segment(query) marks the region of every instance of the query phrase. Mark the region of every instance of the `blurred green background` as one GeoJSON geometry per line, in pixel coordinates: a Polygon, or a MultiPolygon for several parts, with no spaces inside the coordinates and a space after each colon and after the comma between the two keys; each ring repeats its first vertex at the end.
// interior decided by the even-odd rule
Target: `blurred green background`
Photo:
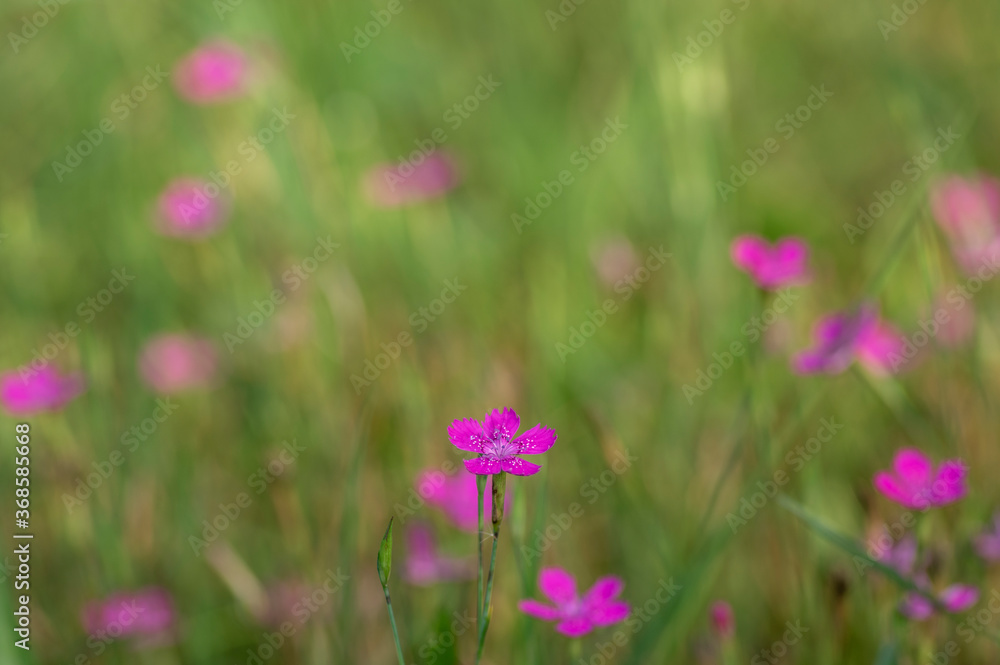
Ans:
{"type": "MultiPolygon", "coordinates": [[[[0,647],[2,662],[69,663],[83,653],[92,663],[243,663],[265,634],[218,571],[237,565],[193,554],[189,539],[292,439],[306,450],[218,539],[261,584],[292,579],[314,586],[339,567],[350,579],[269,663],[390,663],[395,655],[374,563],[379,538],[421,470],[461,459],[445,435],[448,424],[505,404],[560,435],[536,477],[510,479],[515,504],[500,549],[494,617],[484,659],[492,663],[568,663],[566,638],[516,612],[516,599],[532,596],[539,564],[567,567],[584,586],[609,573],[626,579],[625,597],[638,608],[670,577],[683,588],[608,663],[712,662],[706,607],[723,597],[736,609],[736,662],[748,662],[797,619],[811,631],[780,663],[925,662],[956,630],[948,618],[910,625],[894,617],[898,590],[874,574],[858,575],[848,553],[828,545],[773,499],[735,535],[725,517],[831,416],[845,427],[783,490],[825,523],[856,539],[899,512],[872,492],[870,478],[905,444],[971,463],[970,497],[934,517],[957,567],[949,573],[989,592],[996,580],[967,545],[996,504],[999,336],[996,285],[976,295],[977,335],[970,348],[934,355],[899,378],[875,379],[856,369],[834,377],[796,377],[787,356],[806,345],[816,317],[870,296],[901,329],[913,328],[936,296],[961,280],[928,213],[926,186],[938,173],[1000,170],[996,32],[1000,8],[994,1],[926,2],[894,32],[884,32],[894,3],[566,1],[550,2],[482,4],[401,0],[403,9],[348,62],[342,47],[383,3],[143,2],[68,1],[25,44],[12,40],[40,5],[6,0],[0,13],[4,37],[0,71],[0,366],[15,369],[122,268],[136,279],[60,353],[54,364],[85,373],[88,390],[59,413],[0,421],[11,448],[15,421],[32,425],[33,650],[14,649],[8,630],[0,647]],[[785,341],[770,351],[759,342],[694,401],[682,392],[769,302],[729,263],[729,241],[744,232],[802,236],[812,245],[814,278],[781,321],[785,341]],[[152,414],[158,397],[140,382],[135,360],[146,339],[165,330],[203,334],[218,344],[224,368],[219,386],[170,398],[179,408],[79,507],[69,512],[61,498],[115,448],[124,432],[152,414]],[[195,243],[162,237],[151,224],[157,196],[172,178],[218,171],[278,108],[295,116],[231,184],[232,216],[219,234],[195,243]],[[167,72],[198,44],[221,36],[242,47],[261,72],[250,94],[224,104],[197,107],[180,99],[168,78],[121,120],[111,106],[158,66],[167,72]],[[175,598],[180,637],[172,644],[134,651],[124,640],[95,655],[80,621],[81,607],[116,590],[160,585],[175,598]],[[462,181],[444,197],[399,208],[373,207],[362,187],[369,168],[409,153],[441,127],[462,181]],[[223,339],[327,236],[340,246],[247,341],[228,351],[223,339]],[[948,126],[961,137],[854,243],[844,229],[948,126]],[[661,245],[672,257],[625,301],[599,277],[594,256],[624,238],[640,260],[661,245]],[[520,552],[626,449],[639,459],[535,560],[520,552]],[[108,117],[116,128],[60,182],[52,164],[108,117]],[[390,342],[409,330],[415,339],[373,383],[358,392],[350,381],[390,342]],[[781,146],[736,193],[721,197],[718,184],[771,137],[781,146]],[[619,306],[580,349],[562,359],[557,348],[609,297],[619,306]],[[531,224],[518,229],[513,218],[565,169],[575,179],[531,224]],[[410,318],[456,279],[468,288],[422,331],[414,332],[410,318]],[[582,173],[571,159],[616,117],[626,128],[582,173]],[[501,83],[456,129],[444,115],[474,91],[482,76],[501,83]],[[833,95],[788,137],[777,125],[809,98],[815,85],[833,95]],[[698,49],[691,46],[726,10],[735,18],[698,49]]],[[[418,588],[393,577],[394,601],[408,663],[472,662],[472,631],[430,659],[419,649],[474,603],[473,582],[418,588]]],[[[471,554],[474,540],[427,506],[418,510],[451,555],[471,554]]],[[[983,663],[998,658],[996,644],[983,635],[951,662],[983,663]]],[[[609,637],[599,631],[584,638],[581,656],[589,661],[609,637]]],[[[13,462],[0,455],[3,494],[12,494],[13,462]]],[[[14,518],[5,495],[0,520],[10,534],[14,518]]],[[[405,558],[405,522],[397,525],[397,558],[405,558]]]]}

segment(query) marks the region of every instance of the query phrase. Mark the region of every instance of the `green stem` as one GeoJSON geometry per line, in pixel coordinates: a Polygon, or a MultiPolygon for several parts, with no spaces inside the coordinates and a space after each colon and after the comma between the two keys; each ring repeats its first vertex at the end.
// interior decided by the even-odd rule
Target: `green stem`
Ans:
{"type": "Polygon", "coordinates": [[[476,546],[478,557],[477,598],[477,629],[481,627],[483,619],[483,559],[482,548],[484,493],[486,485],[487,476],[483,475],[476,475],[477,491],[477,544],[476,546]]]}
{"type": "Polygon", "coordinates": [[[399,665],[405,665],[400,643],[398,632],[391,603],[390,595],[387,587],[384,588],[384,593],[386,601],[392,630],[394,638],[395,646],[399,665]]]}
{"type": "Polygon", "coordinates": [[[494,585],[496,558],[499,536],[500,525],[503,518],[503,508],[505,496],[506,474],[502,471],[492,476],[492,514],[493,540],[490,564],[486,588],[486,594],[483,609],[483,618],[479,627],[478,643],[475,664],[480,663],[485,643],[485,638],[492,616],[492,594],[494,585]]]}

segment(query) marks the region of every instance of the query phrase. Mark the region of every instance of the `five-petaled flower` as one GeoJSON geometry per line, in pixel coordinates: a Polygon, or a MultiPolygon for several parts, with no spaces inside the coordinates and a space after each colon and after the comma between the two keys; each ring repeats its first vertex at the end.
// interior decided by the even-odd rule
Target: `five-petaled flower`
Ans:
{"type": "Polygon", "coordinates": [[[478,453],[480,457],[463,461],[470,472],[480,475],[498,474],[502,471],[521,476],[533,475],[540,469],[539,465],[521,459],[519,455],[544,453],[552,447],[557,437],[553,429],[538,424],[515,438],[520,422],[518,415],[511,408],[496,409],[486,414],[482,423],[474,419],[455,420],[447,430],[451,443],[461,450],[478,453]]]}
{"type": "Polygon", "coordinates": [[[892,471],[881,471],[875,474],[873,481],[875,488],[888,498],[907,508],[923,510],[930,507],[946,505],[964,497],[966,490],[965,482],[966,468],[961,460],[946,460],[935,470],[929,458],[916,449],[901,449],[895,454],[892,471]]]}
{"type": "Polygon", "coordinates": [[[519,601],[518,606],[522,612],[546,621],[558,621],[556,631],[571,637],[578,637],[587,634],[597,627],[610,625],[625,620],[631,609],[626,602],[617,599],[624,587],[624,583],[620,578],[613,576],[601,577],[582,597],[577,593],[575,579],[566,571],[559,568],[546,568],[540,572],[538,583],[539,589],[555,605],[550,605],[529,599],[519,601]]]}

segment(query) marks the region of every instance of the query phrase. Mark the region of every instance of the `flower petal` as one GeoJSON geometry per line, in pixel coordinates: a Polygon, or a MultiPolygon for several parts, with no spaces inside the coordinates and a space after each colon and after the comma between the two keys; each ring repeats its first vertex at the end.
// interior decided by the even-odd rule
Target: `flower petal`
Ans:
{"type": "Polygon", "coordinates": [[[584,603],[588,606],[596,607],[605,604],[612,599],[618,596],[622,591],[624,587],[624,583],[622,579],[615,576],[606,576],[597,580],[584,596],[584,603]]]}
{"type": "Polygon", "coordinates": [[[534,475],[542,466],[527,461],[517,457],[508,457],[501,460],[501,468],[508,473],[520,476],[525,476],[534,475]]]}
{"type": "Polygon", "coordinates": [[[767,259],[770,247],[764,239],[755,235],[749,234],[736,237],[732,242],[730,248],[730,256],[735,266],[749,273],[755,277],[757,272],[767,259]]]}
{"type": "Polygon", "coordinates": [[[467,419],[463,420],[455,420],[448,429],[449,438],[452,444],[461,450],[480,453],[483,452],[483,446],[487,442],[483,434],[483,429],[479,422],[474,419],[467,419]]]}
{"type": "Polygon", "coordinates": [[[562,615],[558,608],[530,599],[518,601],[518,609],[526,614],[545,621],[555,621],[560,619],[562,615]]]}
{"type": "Polygon", "coordinates": [[[933,605],[928,599],[921,595],[916,593],[909,593],[904,598],[900,604],[899,609],[902,614],[911,620],[922,621],[927,619],[932,615],[934,610],[933,605]]]}
{"type": "Polygon", "coordinates": [[[932,464],[929,458],[916,449],[905,448],[898,451],[894,458],[893,467],[899,479],[909,487],[920,488],[928,484],[931,480],[932,464]]]}
{"type": "Polygon", "coordinates": [[[541,592],[554,603],[560,606],[573,601],[577,598],[575,579],[566,571],[559,568],[545,568],[540,571],[538,585],[541,592]]]}
{"type": "Polygon", "coordinates": [[[500,461],[494,457],[480,457],[469,460],[464,460],[464,464],[469,472],[479,475],[489,475],[499,473],[501,469],[500,461]]]}
{"type": "Polygon", "coordinates": [[[965,480],[967,468],[962,460],[949,460],[942,463],[932,485],[932,493],[935,505],[942,505],[953,502],[965,496],[966,492],[965,480]]]}
{"type": "Polygon", "coordinates": [[[873,485],[877,490],[889,499],[898,503],[906,507],[917,507],[917,502],[924,507],[927,501],[920,501],[919,495],[902,486],[897,478],[888,472],[880,471],[873,478],[873,485]]]}
{"type": "Polygon", "coordinates": [[[520,421],[518,416],[514,410],[509,408],[504,408],[503,410],[495,409],[484,417],[483,426],[483,432],[486,438],[492,441],[502,440],[507,441],[513,439],[519,427],[520,421]]]}
{"type": "Polygon", "coordinates": [[[620,622],[626,619],[630,612],[630,606],[626,603],[622,601],[615,601],[589,610],[588,615],[589,620],[594,624],[598,626],[605,626],[620,622]]]}
{"type": "Polygon", "coordinates": [[[541,454],[549,450],[556,441],[557,436],[553,429],[544,427],[539,423],[517,438],[512,442],[517,446],[517,454],[541,454]]]}
{"type": "Polygon", "coordinates": [[[978,602],[979,592],[977,588],[968,585],[956,584],[948,587],[942,592],[939,598],[949,612],[955,613],[963,611],[972,607],[978,602]]]}
{"type": "Polygon", "coordinates": [[[556,626],[556,630],[565,635],[571,637],[579,637],[592,631],[594,626],[590,620],[584,617],[575,617],[563,621],[556,626]]]}

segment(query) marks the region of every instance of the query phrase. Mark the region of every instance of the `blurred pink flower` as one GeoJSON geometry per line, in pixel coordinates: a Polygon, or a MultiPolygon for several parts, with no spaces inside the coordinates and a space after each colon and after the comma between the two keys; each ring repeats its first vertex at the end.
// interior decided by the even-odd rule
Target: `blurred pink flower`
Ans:
{"type": "MultiPolygon", "coordinates": [[[[476,474],[461,469],[457,474],[449,476],[435,470],[429,470],[422,473],[417,480],[417,489],[426,502],[439,508],[461,529],[474,532],[477,530],[477,491],[476,474]]],[[[484,490],[484,523],[490,523],[492,511],[492,492],[488,482],[484,490]]],[[[505,512],[510,509],[510,495],[507,494],[505,500],[505,512]]]]}
{"type": "Polygon", "coordinates": [[[175,65],[173,76],[175,88],[183,99],[196,104],[210,104],[229,100],[240,96],[246,92],[249,78],[249,61],[242,49],[228,41],[216,40],[202,45],[191,52],[175,65]]]}
{"type": "Polygon", "coordinates": [[[521,476],[534,475],[542,467],[522,459],[519,455],[534,455],[546,453],[558,438],[553,429],[537,425],[515,438],[520,422],[518,415],[510,407],[502,410],[496,409],[486,414],[481,425],[476,419],[455,420],[447,430],[451,443],[461,450],[478,453],[479,457],[464,461],[466,468],[472,473],[482,475],[498,474],[501,470],[511,474],[521,476]]]}
{"type": "Polygon", "coordinates": [[[458,174],[451,160],[442,153],[433,152],[428,155],[421,154],[421,161],[415,163],[403,162],[398,166],[388,165],[381,165],[372,169],[365,178],[365,189],[368,199],[375,205],[386,208],[398,207],[431,199],[441,196],[458,184],[458,174]]]}
{"type": "Polygon", "coordinates": [[[809,280],[808,262],[810,250],[804,240],[796,237],[789,237],[781,239],[772,246],[764,239],[755,235],[744,235],[736,237],[731,244],[730,251],[731,258],[735,266],[748,273],[762,289],[775,290],[788,286],[805,283],[809,280]]]}
{"type": "Polygon", "coordinates": [[[1000,254],[1000,181],[984,175],[972,177],[950,176],[935,183],[931,189],[930,199],[932,211],[939,225],[948,237],[956,260],[967,273],[974,274],[990,259],[1000,254]]]}
{"type": "Polygon", "coordinates": [[[440,582],[472,578],[476,576],[475,562],[470,558],[454,558],[441,555],[438,551],[431,528],[423,524],[416,524],[407,532],[407,555],[404,565],[404,576],[412,585],[427,586],[440,582]]]}
{"type": "Polygon", "coordinates": [[[722,640],[728,640],[733,636],[735,628],[734,614],[731,606],[728,602],[719,600],[712,603],[709,610],[709,614],[712,627],[717,636],[722,640]]]}
{"type": "Polygon", "coordinates": [[[228,203],[215,184],[194,178],[182,177],[169,183],[158,199],[157,224],[159,231],[165,235],[186,238],[200,238],[216,232],[225,222],[228,215],[228,203]]]}
{"type": "Polygon", "coordinates": [[[899,450],[894,457],[892,471],[878,471],[873,478],[873,484],[878,491],[891,500],[907,508],[922,510],[931,507],[947,505],[964,497],[967,491],[965,486],[966,468],[963,462],[957,459],[945,461],[935,470],[930,459],[918,450],[908,448],[899,450]]]}
{"type": "Polygon", "coordinates": [[[980,557],[987,561],[993,562],[1000,561],[1000,513],[996,513],[990,526],[976,537],[974,542],[975,548],[980,557]]]}
{"type": "Polygon", "coordinates": [[[150,587],[133,592],[119,592],[99,601],[90,602],[82,612],[81,621],[86,631],[93,636],[105,632],[113,637],[118,635],[139,638],[147,645],[162,642],[169,638],[175,624],[175,611],[169,594],[163,589],[156,587],[150,587]]]}
{"type": "Polygon", "coordinates": [[[874,374],[885,374],[893,372],[903,360],[901,354],[904,344],[903,337],[894,327],[879,320],[877,312],[873,306],[864,304],[855,311],[832,314],[822,318],[814,328],[816,343],[813,347],[796,355],[792,360],[793,369],[799,374],[824,373],[836,374],[843,371],[856,359],[874,374]]]}
{"type": "Polygon", "coordinates": [[[869,553],[874,549],[877,554],[874,558],[897,571],[901,575],[908,577],[913,573],[917,556],[917,541],[912,535],[907,535],[894,544],[886,548],[881,546],[876,538],[868,539],[869,553]]]}
{"type": "Polygon", "coordinates": [[[629,240],[623,237],[618,237],[593,248],[591,252],[591,260],[594,268],[600,280],[606,287],[611,288],[626,276],[632,274],[640,265],[638,256],[629,240]]]}
{"type": "Polygon", "coordinates": [[[77,373],[62,375],[53,366],[47,365],[38,370],[30,369],[24,376],[16,371],[10,371],[0,375],[0,400],[8,412],[17,416],[31,415],[39,412],[58,410],[85,390],[85,383],[81,374],[77,373]]]}
{"type": "Polygon", "coordinates": [[[620,578],[612,576],[600,578],[582,597],[578,595],[574,578],[565,570],[558,568],[541,569],[538,581],[539,589],[555,606],[528,599],[519,601],[518,606],[521,611],[541,620],[559,622],[556,627],[557,631],[570,637],[577,637],[587,634],[597,627],[611,625],[625,620],[631,609],[626,602],[616,600],[624,588],[624,583],[620,578]]]}
{"type": "Polygon", "coordinates": [[[209,385],[213,382],[218,370],[218,359],[214,344],[209,339],[181,334],[164,334],[155,337],[148,341],[141,351],[138,364],[140,373],[146,384],[159,393],[168,394],[209,385]]]}
{"type": "MultiPolygon", "coordinates": [[[[948,612],[953,613],[961,612],[973,606],[978,602],[979,592],[975,587],[959,584],[946,587],[937,597],[948,612]]],[[[900,604],[900,612],[909,619],[917,621],[924,621],[934,614],[934,606],[928,598],[912,591],[904,597],[900,604]]],[[[926,588],[928,583],[925,578],[916,583],[922,588],[926,588]]]]}

